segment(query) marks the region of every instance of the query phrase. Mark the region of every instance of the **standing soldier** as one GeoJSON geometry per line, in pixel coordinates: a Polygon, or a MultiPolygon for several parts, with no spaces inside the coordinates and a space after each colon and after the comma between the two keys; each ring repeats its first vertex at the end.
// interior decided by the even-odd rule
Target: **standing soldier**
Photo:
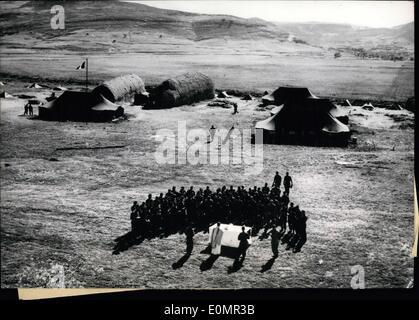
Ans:
{"type": "Polygon", "coordinates": [[[285,190],[284,192],[288,197],[289,195],[289,189],[293,187],[293,182],[291,177],[290,177],[288,172],[286,172],[286,175],[284,177],[284,184],[283,182],[285,190]]]}
{"type": "Polygon", "coordinates": [[[134,201],[132,206],[131,207],[131,212],[130,216],[132,231],[135,232],[136,232],[136,225],[137,213],[139,206],[137,201],[134,201]]]}
{"type": "Polygon", "coordinates": [[[29,116],[33,116],[33,107],[31,103],[30,102],[28,108],[29,116]]]}
{"type": "Polygon", "coordinates": [[[28,115],[29,107],[29,102],[25,104],[24,107],[24,115],[28,115]]]}
{"type": "Polygon", "coordinates": [[[307,240],[306,226],[307,218],[307,217],[304,210],[302,210],[299,218],[297,230],[298,238],[298,242],[297,242],[293,251],[295,253],[300,251],[302,246],[304,245],[307,240]]]}
{"type": "Polygon", "coordinates": [[[274,178],[273,182],[272,187],[277,188],[279,189],[281,184],[281,180],[282,180],[281,176],[280,176],[278,171],[277,171],[274,177],[274,178]]]}
{"type": "Polygon", "coordinates": [[[243,225],[242,230],[243,231],[239,234],[238,239],[240,241],[239,246],[239,253],[237,259],[238,261],[241,257],[242,261],[244,260],[246,256],[246,252],[249,246],[249,242],[248,241],[250,238],[249,234],[245,232],[245,228],[243,225]]]}
{"type": "Polygon", "coordinates": [[[287,208],[286,206],[282,206],[280,210],[279,225],[281,228],[280,232],[283,233],[287,232],[286,231],[287,221],[287,208]]]}
{"type": "Polygon", "coordinates": [[[190,226],[186,229],[185,233],[186,237],[186,243],[187,247],[186,252],[189,256],[192,252],[193,248],[193,242],[194,232],[192,227],[190,226]]]}
{"type": "Polygon", "coordinates": [[[271,246],[274,258],[278,257],[278,249],[280,236],[280,232],[278,232],[277,227],[274,227],[271,232],[271,246]]]}
{"type": "Polygon", "coordinates": [[[290,234],[294,234],[295,228],[295,208],[293,203],[290,203],[290,207],[288,209],[288,224],[289,232],[290,234]]]}
{"type": "Polygon", "coordinates": [[[233,107],[234,111],[233,114],[237,114],[238,112],[238,107],[237,103],[233,103],[233,107]]]}

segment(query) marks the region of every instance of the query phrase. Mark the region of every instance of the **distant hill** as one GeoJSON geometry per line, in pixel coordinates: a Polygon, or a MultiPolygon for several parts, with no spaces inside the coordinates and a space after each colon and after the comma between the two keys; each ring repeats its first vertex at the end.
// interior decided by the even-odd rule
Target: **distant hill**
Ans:
{"type": "Polygon", "coordinates": [[[369,48],[375,46],[393,45],[413,48],[414,42],[414,21],[407,24],[391,28],[372,28],[355,26],[347,24],[334,24],[312,23],[277,23],[276,25],[283,30],[314,45],[320,45],[326,47],[335,46],[356,46],[369,48]]]}
{"type": "MultiPolygon", "coordinates": [[[[0,37],[18,35],[43,40],[69,35],[81,30],[105,32],[129,31],[146,34],[155,34],[175,36],[189,41],[221,40],[262,40],[266,39],[282,41],[292,41],[326,48],[344,46],[373,47],[379,45],[394,45],[413,50],[414,38],[414,27],[413,22],[405,25],[392,28],[362,28],[344,24],[304,23],[275,23],[256,18],[248,19],[225,15],[208,15],[161,9],[141,4],[115,1],[25,1],[21,2],[9,1],[0,3],[0,37]],[[65,7],[66,21],[66,28],[58,32],[50,29],[51,7],[55,4],[60,4],[65,7]]],[[[82,41],[94,42],[96,38],[90,38],[82,41]]]]}

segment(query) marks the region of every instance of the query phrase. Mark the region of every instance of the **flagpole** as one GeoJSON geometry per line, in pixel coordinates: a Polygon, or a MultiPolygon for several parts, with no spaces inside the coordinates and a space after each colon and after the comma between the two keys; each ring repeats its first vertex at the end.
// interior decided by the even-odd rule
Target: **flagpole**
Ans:
{"type": "Polygon", "coordinates": [[[86,92],[88,92],[88,58],[86,58],[86,92]]]}

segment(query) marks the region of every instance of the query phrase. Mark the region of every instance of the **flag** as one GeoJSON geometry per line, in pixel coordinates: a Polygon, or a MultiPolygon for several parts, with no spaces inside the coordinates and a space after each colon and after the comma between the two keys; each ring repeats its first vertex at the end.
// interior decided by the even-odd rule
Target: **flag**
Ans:
{"type": "Polygon", "coordinates": [[[80,64],[82,65],[79,65],[76,69],[76,70],[85,69],[86,63],[86,61],[84,61],[80,64]]]}

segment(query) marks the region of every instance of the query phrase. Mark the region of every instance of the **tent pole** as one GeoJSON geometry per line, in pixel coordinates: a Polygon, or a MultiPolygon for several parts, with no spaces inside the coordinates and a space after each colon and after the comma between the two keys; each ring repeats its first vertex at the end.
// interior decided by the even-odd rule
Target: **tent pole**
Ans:
{"type": "Polygon", "coordinates": [[[88,92],[88,58],[86,58],[86,92],[88,92]]]}

